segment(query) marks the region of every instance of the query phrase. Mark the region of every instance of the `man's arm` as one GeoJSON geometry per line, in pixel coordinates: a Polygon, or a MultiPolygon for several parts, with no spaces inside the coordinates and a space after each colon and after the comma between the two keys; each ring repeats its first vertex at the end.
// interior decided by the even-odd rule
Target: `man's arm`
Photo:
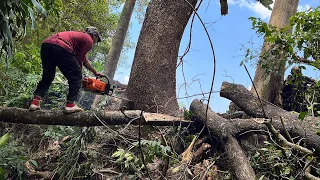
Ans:
{"type": "Polygon", "coordinates": [[[83,63],[84,66],[95,75],[97,74],[97,72],[91,65],[89,61],[85,58],[85,61],[83,63]]]}
{"type": "Polygon", "coordinates": [[[90,62],[89,62],[86,58],[83,64],[86,68],[92,72],[95,76],[98,76],[103,77],[104,75],[98,72],[91,66],[90,62]]]}

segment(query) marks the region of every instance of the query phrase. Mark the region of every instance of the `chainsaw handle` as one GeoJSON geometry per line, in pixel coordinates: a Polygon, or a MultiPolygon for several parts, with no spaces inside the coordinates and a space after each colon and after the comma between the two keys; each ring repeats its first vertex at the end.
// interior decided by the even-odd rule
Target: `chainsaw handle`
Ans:
{"type": "Polygon", "coordinates": [[[99,79],[103,78],[104,77],[108,77],[104,75],[96,75],[96,78],[99,79]]]}
{"type": "Polygon", "coordinates": [[[97,78],[95,79],[99,79],[106,78],[109,83],[109,78],[105,75],[99,75],[95,77],[97,78]]]}

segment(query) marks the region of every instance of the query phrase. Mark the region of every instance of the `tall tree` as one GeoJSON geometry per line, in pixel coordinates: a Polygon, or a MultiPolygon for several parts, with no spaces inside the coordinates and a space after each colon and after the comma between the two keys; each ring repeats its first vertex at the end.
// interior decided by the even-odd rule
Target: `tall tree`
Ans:
{"type": "MultiPolygon", "coordinates": [[[[262,61],[261,59],[269,49],[270,45],[265,40],[260,56],[260,60],[258,65],[256,71],[254,79],[254,83],[257,89],[258,94],[262,99],[281,106],[281,98],[280,94],[282,90],[285,70],[286,62],[285,57],[277,56],[277,61],[273,66],[272,70],[269,74],[262,66],[262,61]]],[[[274,5],[270,19],[269,24],[277,27],[282,28],[289,25],[289,18],[295,14],[298,6],[299,0],[275,0],[274,5]]],[[[289,29],[286,33],[291,33],[293,29],[289,29]]],[[[253,87],[251,90],[255,95],[256,93],[253,87]]],[[[275,58],[272,55],[271,58],[275,58]]],[[[279,48],[280,52],[282,50],[279,48]]]]}
{"type": "MultiPolygon", "coordinates": [[[[108,54],[106,57],[104,64],[104,74],[106,74],[110,80],[113,80],[119,61],[120,55],[123,48],[124,43],[128,30],[128,29],[130,22],[131,17],[133,13],[134,7],[136,3],[136,0],[126,0],[120,16],[117,28],[115,34],[112,38],[112,41],[110,49],[108,54]]],[[[93,102],[92,107],[96,107],[96,105],[101,97],[100,95],[96,95],[93,102]]]]}
{"type": "Polygon", "coordinates": [[[119,59],[123,46],[125,40],[133,10],[136,3],[136,0],[126,0],[122,11],[121,14],[116,32],[112,39],[112,43],[107,57],[105,61],[104,70],[104,72],[112,81],[119,61],[119,59]]]}
{"type": "Polygon", "coordinates": [[[151,112],[156,112],[172,114],[177,114],[178,106],[176,95],[176,69],[179,46],[184,30],[193,11],[193,9],[190,5],[195,6],[198,0],[191,0],[189,4],[184,0],[167,1],[159,0],[153,0],[148,4],[144,22],[141,29],[135,53],[134,59],[126,92],[126,97],[131,101],[124,101],[124,104],[130,109],[139,109],[151,112]]]}

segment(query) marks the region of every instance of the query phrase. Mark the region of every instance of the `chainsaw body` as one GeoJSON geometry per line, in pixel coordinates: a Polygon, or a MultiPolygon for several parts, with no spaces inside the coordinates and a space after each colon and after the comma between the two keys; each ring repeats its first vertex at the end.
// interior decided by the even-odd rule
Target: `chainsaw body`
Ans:
{"type": "Polygon", "coordinates": [[[91,92],[96,94],[107,95],[112,95],[113,91],[113,86],[111,89],[111,85],[108,78],[105,76],[101,78],[86,77],[85,76],[82,80],[82,86],[83,90],[91,92]],[[106,79],[104,82],[102,79],[106,79]]]}

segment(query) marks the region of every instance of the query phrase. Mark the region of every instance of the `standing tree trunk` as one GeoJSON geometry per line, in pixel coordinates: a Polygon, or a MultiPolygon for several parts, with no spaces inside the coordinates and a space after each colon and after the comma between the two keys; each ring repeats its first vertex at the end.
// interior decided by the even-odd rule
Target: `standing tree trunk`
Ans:
{"type": "MultiPolygon", "coordinates": [[[[261,66],[261,60],[257,67],[254,79],[254,83],[257,89],[257,91],[261,99],[265,100],[277,105],[282,106],[281,96],[280,94],[282,90],[283,86],[284,77],[285,69],[286,62],[285,57],[279,57],[272,72],[267,74],[265,70],[261,66]]],[[[289,25],[289,18],[295,14],[298,6],[299,0],[275,0],[274,6],[272,12],[270,19],[269,24],[277,27],[282,28],[289,25]]],[[[264,41],[264,46],[261,53],[260,57],[262,57],[264,53],[268,52],[270,46],[264,41]]],[[[250,90],[256,95],[254,88],[250,90]]],[[[292,33],[292,30],[289,30],[288,33],[292,33]]]]}
{"type": "MultiPolygon", "coordinates": [[[[107,75],[112,82],[118,65],[120,56],[127,33],[130,22],[131,17],[133,13],[134,7],[136,3],[136,0],[126,0],[120,16],[119,23],[117,27],[116,32],[112,39],[112,43],[104,65],[104,74],[107,75]]],[[[96,95],[93,102],[92,107],[96,107],[97,103],[101,99],[101,95],[96,95]]]]}
{"type": "Polygon", "coordinates": [[[123,46],[128,29],[130,21],[136,1],[137,0],[126,0],[120,17],[116,32],[112,39],[112,43],[104,66],[104,73],[108,76],[110,80],[113,80],[115,72],[116,71],[119,60],[120,55],[123,48],[123,46]]]}
{"type": "MultiPolygon", "coordinates": [[[[144,22],[142,26],[136,49],[128,85],[126,91],[126,97],[131,101],[124,101],[123,105],[130,109],[139,109],[151,112],[169,113],[167,114],[177,115],[178,109],[178,105],[176,97],[176,67],[179,47],[182,36],[189,19],[193,11],[189,4],[184,0],[165,1],[161,0],[152,0],[148,6],[144,22]]],[[[189,0],[193,7],[197,4],[197,0],[189,0]]]]}

